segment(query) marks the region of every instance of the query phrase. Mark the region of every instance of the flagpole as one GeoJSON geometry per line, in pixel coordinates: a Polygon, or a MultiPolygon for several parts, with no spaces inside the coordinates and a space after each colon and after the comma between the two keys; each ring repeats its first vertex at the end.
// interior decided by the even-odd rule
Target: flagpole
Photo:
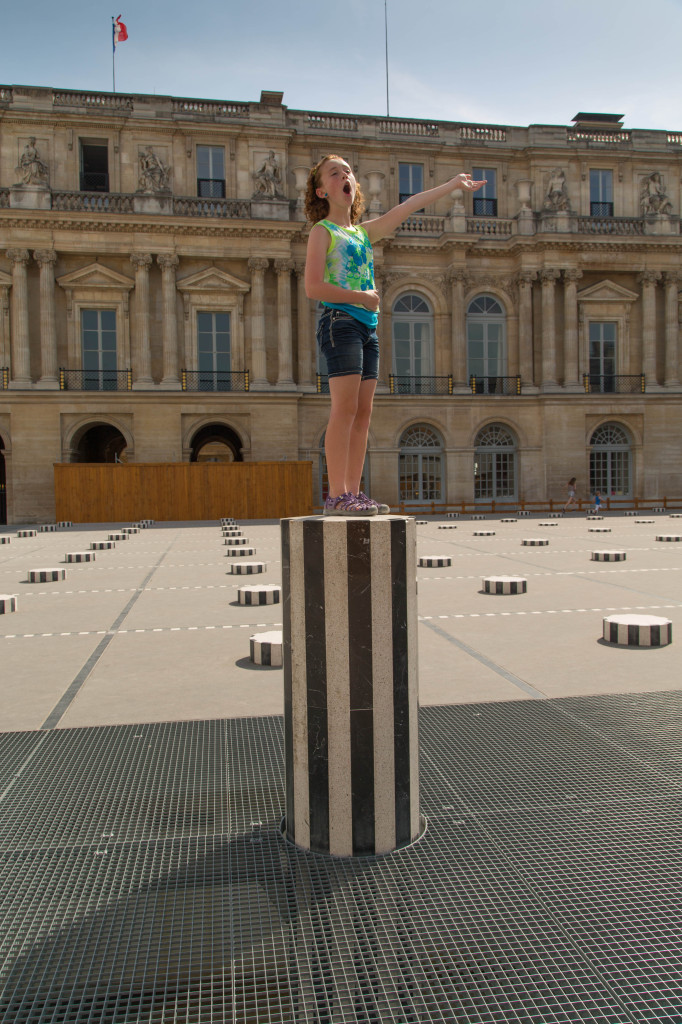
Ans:
{"type": "Polygon", "coordinates": [[[387,117],[390,117],[389,98],[389,80],[388,57],[388,45],[387,0],[384,0],[385,8],[385,53],[386,75],[386,91],[387,113],[387,117]]]}
{"type": "Polygon", "coordinates": [[[115,20],[113,15],[112,17],[112,84],[112,91],[116,93],[115,78],[115,20]]]}

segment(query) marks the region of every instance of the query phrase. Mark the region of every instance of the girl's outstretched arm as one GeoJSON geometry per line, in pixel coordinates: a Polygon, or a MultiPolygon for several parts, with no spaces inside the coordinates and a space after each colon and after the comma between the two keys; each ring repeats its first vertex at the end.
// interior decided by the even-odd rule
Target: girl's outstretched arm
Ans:
{"type": "Polygon", "coordinates": [[[392,234],[395,230],[410,214],[419,210],[458,189],[465,191],[475,191],[483,186],[487,181],[474,181],[469,174],[462,172],[447,182],[434,188],[411,196],[406,200],[383,215],[373,220],[367,221],[362,224],[368,234],[370,240],[373,244],[387,235],[392,234]]]}

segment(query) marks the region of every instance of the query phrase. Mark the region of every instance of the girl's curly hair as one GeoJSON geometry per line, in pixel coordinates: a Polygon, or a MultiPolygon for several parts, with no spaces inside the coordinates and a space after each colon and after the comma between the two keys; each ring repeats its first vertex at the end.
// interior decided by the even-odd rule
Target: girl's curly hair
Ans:
{"type": "MultiPolygon", "coordinates": [[[[320,159],[316,165],[310,171],[306,186],[304,206],[307,219],[314,224],[326,218],[329,212],[329,206],[328,201],[317,196],[316,191],[320,186],[320,173],[324,164],[331,159],[345,159],[335,154],[328,154],[320,159]]],[[[365,202],[360,185],[356,182],[356,192],[350,213],[352,225],[358,222],[364,210],[365,202]]]]}

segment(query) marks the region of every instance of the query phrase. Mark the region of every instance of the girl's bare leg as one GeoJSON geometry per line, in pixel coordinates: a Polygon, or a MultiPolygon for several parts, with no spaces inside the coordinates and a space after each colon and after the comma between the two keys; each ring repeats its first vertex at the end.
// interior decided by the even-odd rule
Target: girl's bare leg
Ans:
{"type": "Polygon", "coordinates": [[[331,401],[331,412],[325,435],[325,449],[330,496],[337,497],[351,489],[346,478],[352,427],[357,414],[361,381],[359,373],[329,378],[331,401]]]}
{"type": "Polygon", "coordinates": [[[356,414],[351,426],[345,477],[348,490],[355,494],[359,493],[362,473],[367,447],[368,432],[372,409],[373,399],[376,387],[376,380],[365,380],[360,383],[356,414]]]}

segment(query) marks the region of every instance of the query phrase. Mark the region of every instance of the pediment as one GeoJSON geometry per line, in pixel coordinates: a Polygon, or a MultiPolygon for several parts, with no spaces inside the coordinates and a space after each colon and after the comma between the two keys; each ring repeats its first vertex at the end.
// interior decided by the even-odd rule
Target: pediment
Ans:
{"type": "Polygon", "coordinates": [[[209,267],[177,282],[177,289],[182,292],[195,292],[228,291],[244,293],[249,292],[251,285],[215,267],[209,267]]]}
{"type": "Polygon", "coordinates": [[[12,284],[12,276],[4,272],[0,271],[0,287],[10,287],[12,284]]]}
{"type": "Polygon", "coordinates": [[[134,280],[111,269],[97,262],[57,278],[57,283],[62,287],[68,289],[82,288],[128,290],[134,288],[134,280]]]}
{"type": "Polygon", "coordinates": [[[577,298],[579,302],[591,301],[598,302],[625,302],[629,303],[639,300],[640,294],[630,290],[607,279],[604,280],[578,292],[577,298]]]}

